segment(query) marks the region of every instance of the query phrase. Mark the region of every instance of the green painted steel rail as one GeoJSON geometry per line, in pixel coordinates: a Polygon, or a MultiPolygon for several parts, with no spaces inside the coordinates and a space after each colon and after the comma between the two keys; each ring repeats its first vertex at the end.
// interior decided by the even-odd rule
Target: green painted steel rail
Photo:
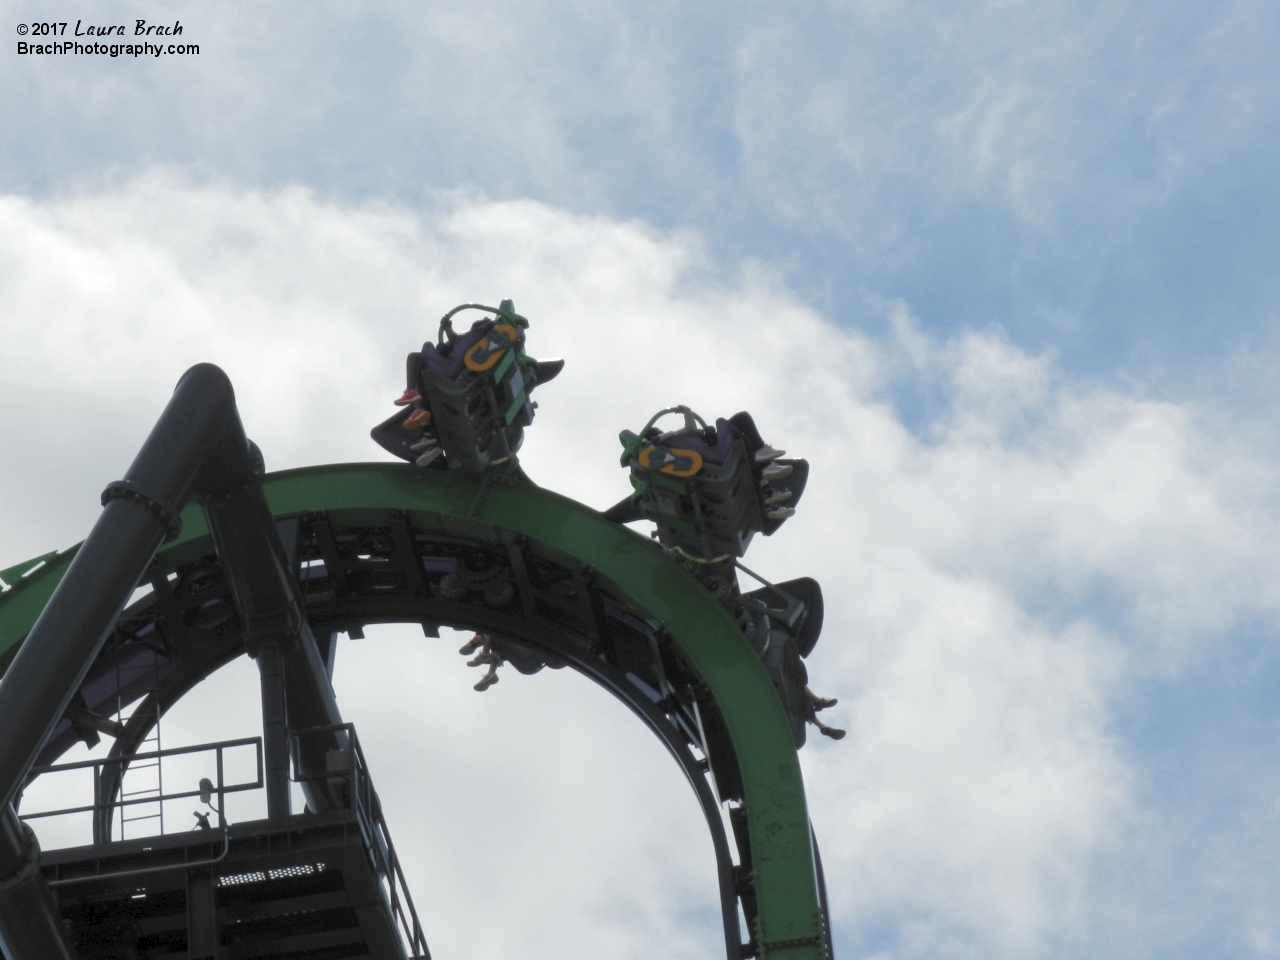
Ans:
{"type": "MultiPolygon", "coordinates": [[[[666,628],[686,662],[707,685],[726,723],[740,766],[752,852],[762,960],[824,960],[826,952],[810,829],[800,767],[785,713],[767,672],[734,621],[706,590],[648,539],[603,518],[598,512],[548,490],[490,475],[479,479],[452,472],[418,470],[408,465],[373,463],[322,466],[267,474],[262,484],[273,515],[278,517],[305,512],[336,510],[405,511],[411,515],[434,515],[506,529],[543,542],[593,568],[610,589],[666,628]]],[[[74,548],[0,571],[0,577],[13,587],[0,596],[0,663],[27,634],[74,556],[74,548]]],[[[209,534],[201,510],[193,504],[182,511],[183,531],[159,556],[188,551],[209,534]]]]}

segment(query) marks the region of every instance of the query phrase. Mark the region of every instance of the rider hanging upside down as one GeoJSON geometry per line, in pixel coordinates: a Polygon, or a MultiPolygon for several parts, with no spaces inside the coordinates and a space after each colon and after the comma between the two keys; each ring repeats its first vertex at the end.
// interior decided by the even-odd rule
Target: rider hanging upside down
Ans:
{"type": "Polygon", "coordinates": [[[476,691],[483,692],[499,681],[497,669],[509,661],[520,672],[526,674],[536,673],[544,667],[561,670],[567,665],[564,661],[548,657],[543,653],[525,644],[508,637],[496,637],[489,634],[477,633],[459,649],[459,654],[467,656],[476,655],[466,663],[468,667],[488,666],[488,671],[474,687],[476,691]]]}
{"type": "Polygon", "coordinates": [[[492,637],[486,634],[477,633],[458,650],[461,655],[477,654],[466,663],[468,667],[488,666],[488,672],[473,687],[478,692],[483,692],[499,681],[497,670],[503,661],[493,644],[492,637]]]}

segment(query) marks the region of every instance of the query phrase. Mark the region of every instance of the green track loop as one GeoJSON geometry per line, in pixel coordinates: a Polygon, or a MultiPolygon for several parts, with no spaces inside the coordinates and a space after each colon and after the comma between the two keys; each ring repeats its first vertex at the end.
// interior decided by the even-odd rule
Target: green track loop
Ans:
{"type": "MultiPolygon", "coordinates": [[[[311,511],[401,511],[502,528],[542,542],[591,567],[608,588],[665,627],[687,663],[708,686],[726,722],[740,766],[754,864],[761,960],[822,960],[826,957],[810,829],[800,766],[785,714],[766,670],[733,620],[702,586],[645,537],[604,519],[597,511],[548,490],[491,476],[481,480],[453,472],[419,470],[408,465],[374,463],[321,466],[268,474],[262,484],[273,515],[277,517],[311,511]]],[[[0,664],[7,664],[14,649],[31,628],[73,557],[74,549],[44,558],[44,566],[29,572],[0,597],[0,664]]],[[[183,533],[159,555],[186,553],[209,534],[200,508],[190,504],[183,512],[183,533]]],[[[24,571],[30,562],[9,569],[24,571]]]]}

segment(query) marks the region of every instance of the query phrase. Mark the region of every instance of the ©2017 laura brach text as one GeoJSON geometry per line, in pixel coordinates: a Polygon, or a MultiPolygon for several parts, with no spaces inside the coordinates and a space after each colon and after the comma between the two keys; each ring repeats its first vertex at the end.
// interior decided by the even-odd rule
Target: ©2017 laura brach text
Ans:
{"type": "MultiPolygon", "coordinates": [[[[145,19],[137,19],[131,36],[177,36],[184,32],[179,20],[171,26],[156,24],[148,24],[145,19]]],[[[86,26],[78,18],[72,36],[127,36],[124,24],[102,26],[91,24],[86,26]]],[[[31,35],[65,36],[69,22],[31,23],[31,35]]],[[[27,32],[20,29],[21,34],[27,32]]]]}

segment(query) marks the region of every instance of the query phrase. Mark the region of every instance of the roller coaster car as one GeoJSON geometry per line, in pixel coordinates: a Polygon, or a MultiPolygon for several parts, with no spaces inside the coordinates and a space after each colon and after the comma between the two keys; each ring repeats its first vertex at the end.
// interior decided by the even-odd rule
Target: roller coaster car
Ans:
{"type": "Polygon", "coordinates": [[[689,408],[681,406],[660,411],[639,434],[625,431],[619,436],[624,448],[622,464],[630,468],[633,495],[605,512],[604,517],[622,523],[643,519],[655,521],[658,541],[688,567],[730,611],[769,672],[786,712],[797,749],[805,744],[809,722],[826,735],[839,740],[845,732],[822,723],[815,714],[836,702],[811,692],[803,659],[813,651],[822,628],[823,602],[820,585],[808,577],[739,594],[733,569],[756,533],[773,534],[794,512],[808,478],[808,462],[787,458],[763,441],[750,415],[744,412],[710,426],[689,408]],[[684,428],[662,433],[654,425],[663,415],[683,414],[684,428]]]}
{"type": "Polygon", "coordinates": [[[813,578],[800,578],[732,597],[729,603],[745,635],[762,660],[780,696],[798,749],[806,743],[806,723],[812,723],[829,736],[840,739],[843,733],[820,722],[815,715],[825,702],[808,688],[808,673],[803,661],[813,650],[821,632],[824,612],[821,588],[813,578]]]}
{"type": "Polygon", "coordinates": [[[658,412],[639,434],[626,430],[619,436],[624,448],[622,464],[630,468],[633,496],[606,511],[605,516],[619,523],[648,518],[656,523],[658,540],[669,550],[699,562],[720,563],[743,555],[756,532],[771,535],[794,513],[808,477],[808,462],[801,459],[781,459],[782,452],[763,442],[750,415],[743,412],[710,426],[688,407],[678,406],[658,412]],[[684,427],[663,433],[654,425],[662,416],[673,413],[683,414],[684,427]]]}
{"type": "Polygon", "coordinates": [[[515,456],[523,441],[523,430],[532,423],[535,406],[528,397],[534,387],[555,377],[563,367],[564,360],[536,361],[525,354],[525,334],[529,321],[515,313],[511,300],[503,300],[498,308],[468,303],[455,308],[441,318],[437,343],[425,343],[421,351],[408,355],[407,388],[400,401],[404,408],[370,431],[374,440],[394,455],[423,466],[480,472],[503,463],[518,471],[515,456]],[[451,318],[465,309],[480,309],[494,315],[475,322],[465,334],[455,334],[451,318]]]}
{"type": "Polygon", "coordinates": [[[824,616],[824,606],[821,588],[816,580],[806,577],[768,586],[734,597],[729,603],[743,613],[739,618],[744,624],[767,617],[774,626],[787,630],[795,643],[799,656],[806,658],[812,653],[821,633],[824,616]]]}

